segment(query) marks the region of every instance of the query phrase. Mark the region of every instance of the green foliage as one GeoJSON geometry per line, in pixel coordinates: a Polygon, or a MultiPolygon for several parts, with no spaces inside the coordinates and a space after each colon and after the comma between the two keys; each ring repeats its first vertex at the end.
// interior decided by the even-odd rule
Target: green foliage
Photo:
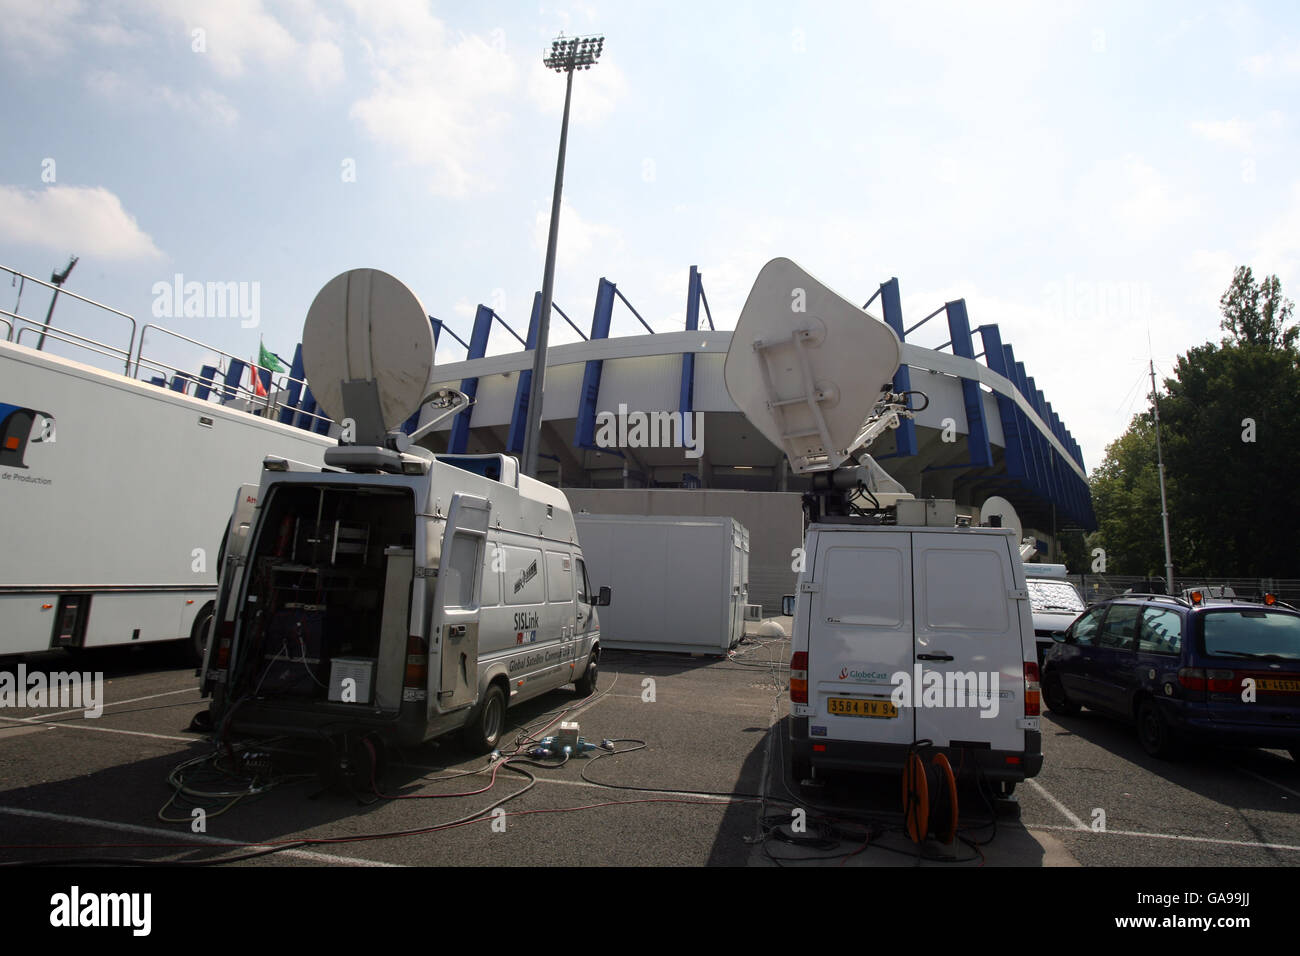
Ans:
{"type": "MultiPolygon", "coordinates": [[[[1227,337],[1221,343],[1196,346],[1180,357],[1159,404],[1175,574],[1182,576],[1300,576],[1300,513],[1293,505],[1300,462],[1300,355],[1296,352],[1297,328],[1288,326],[1293,304],[1282,296],[1276,275],[1256,284],[1249,268],[1239,267],[1221,301],[1227,337]]],[[[1162,575],[1164,562],[1153,415],[1150,410],[1135,417],[1128,430],[1107,448],[1105,460],[1090,479],[1099,528],[1090,544],[1106,548],[1110,573],[1162,575]]]]}

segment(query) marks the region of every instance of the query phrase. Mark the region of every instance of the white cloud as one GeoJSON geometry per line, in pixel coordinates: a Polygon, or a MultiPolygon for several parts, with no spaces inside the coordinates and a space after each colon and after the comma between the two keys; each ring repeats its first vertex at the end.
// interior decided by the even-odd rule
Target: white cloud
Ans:
{"type": "MultiPolygon", "coordinates": [[[[556,258],[558,268],[573,270],[587,276],[591,275],[593,254],[598,250],[601,256],[622,256],[625,245],[623,235],[617,227],[584,219],[566,202],[562,201],[556,258]]],[[[533,235],[535,248],[544,256],[548,240],[550,221],[550,205],[538,209],[534,221],[533,235]]]]}
{"type": "Polygon", "coordinates": [[[1266,113],[1256,121],[1246,120],[1235,117],[1229,120],[1207,121],[1195,121],[1190,124],[1192,130],[1205,139],[1249,152],[1254,151],[1258,145],[1256,137],[1259,133],[1277,132],[1285,126],[1285,117],[1278,111],[1274,110],[1266,113]]]}
{"type": "Polygon", "coordinates": [[[432,168],[431,190],[437,195],[462,196],[491,184],[477,163],[507,121],[506,94],[515,86],[516,69],[500,43],[477,36],[450,36],[443,22],[433,17],[424,3],[407,0],[403,3],[364,9],[368,37],[364,41],[374,89],[352,105],[350,114],[373,140],[396,151],[403,161],[432,168]]]}
{"type": "Polygon", "coordinates": [[[107,99],[148,109],[161,106],[206,122],[212,122],[223,127],[233,126],[239,119],[239,111],[224,95],[212,90],[204,89],[196,92],[180,91],[166,85],[149,85],[140,79],[111,70],[95,70],[86,75],[86,85],[93,92],[107,99]]]}
{"type": "Polygon", "coordinates": [[[105,260],[146,260],[163,258],[163,254],[130,214],[126,212],[117,196],[103,187],[53,186],[39,191],[11,186],[0,186],[0,222],[4,222],[8,239],[19,244],[23,243],[105,260]]]}
{"type": "Polygon", "coordinates": [[[37,3],[26,0],[0,0],[0,21],[4,25],[0,35],[0,44],[9,56],[15,56],[31,65],[57,57],[67,49],[73,36],[70,30],[71,23],[85,12],[81,0],[43,0],[37,3]]]}
{"type": "Polygon", "coordinates": [[[1119,159],[1105,159],[1095,164],[1077,183],[1073,214],[1075,226],[1082,236],[1097,244],[1113,247],[1127,243],[1146,243],[1175,226],[1185,224],[1199,214],[1200,204],[1196,197],[1180,194],[1160,172],[1140,157],[1130,155],[1119,159]]]}
{"type": "Polygon", "coordinates": [[[1293,75],[1300,72],[1300,47],[1293,47],[1292,49],[1267,51],[1247,57],[1242,63],[1243,68],[1253,75],[1267,78],[1293,75]]]}

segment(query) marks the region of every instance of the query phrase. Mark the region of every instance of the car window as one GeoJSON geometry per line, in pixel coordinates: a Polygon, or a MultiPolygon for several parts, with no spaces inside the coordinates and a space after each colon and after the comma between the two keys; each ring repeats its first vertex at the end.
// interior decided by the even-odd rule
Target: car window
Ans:
{"type": "Polygon", "coordinates": [[[1101,629],[1097,642],[1098,646],[1122,650],[1131,650],[1135,647],[1137,623],[1142,608],[1138,605],[1113,605],[1101,629]]]}
{"type": "Polygon", "coordinates": [[[1026,581],[1033,612],[1058,612],[1081,613],[1085,607],[1078,593],[1071,583],[1063,581],[1030,578],[1026,581]]]}
{"type": "Polygon", "coordinates": [[[1204,616],[1204,649],[1210,655],[1245,659],[1300,660],[1300,617],[1286,612],[1249,608],[1227,608],[1207,611],[1204,616]]]}
{"type": "Polygon", "coordinates": [[[1106,606],[1100,606],[1092,609],[1079,618],[1072,626],[1071,631],[1073,642],[1083,646],[1090,646],[1094,644],[1099,624],[1106,610],[1106,606]]]}
{"type": "Polygon", "coordinates": [[[1181,654],[1182,638],[1182,619],[1180,614],[1174,609],[1148,606],[1143,611],[1138,633],[1138,648],[1140,652],[1176,655],[1181,654]]]}

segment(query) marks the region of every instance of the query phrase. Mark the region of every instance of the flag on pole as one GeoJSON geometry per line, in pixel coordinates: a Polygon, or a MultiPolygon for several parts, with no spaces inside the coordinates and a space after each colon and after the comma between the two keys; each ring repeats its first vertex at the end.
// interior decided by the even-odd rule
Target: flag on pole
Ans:
{"type": "Polygon", "coordinates": [[[266,349],[263,343],[259,340],[259,352],[258,365],[263,368],[269,369],[272,373],[280,373],[286,371],[284,366],[275,354],[266,349]]]}
{"type": "Polygon", "coordinates": [[[253,390],[256,397],[266,397],[267,393],[266,389],[261,380],[261,376],[258,374],[259,370],[257,365],[250,360],[249,364],[253,390]]]}

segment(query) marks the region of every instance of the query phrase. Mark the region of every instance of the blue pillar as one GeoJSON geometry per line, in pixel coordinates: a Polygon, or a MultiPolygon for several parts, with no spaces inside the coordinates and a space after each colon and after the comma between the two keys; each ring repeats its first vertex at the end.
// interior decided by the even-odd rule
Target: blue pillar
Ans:
{"type": "MultiPolygon", "coordinates": [[[[578,448],[595,448],[594,434],[603,365],[602,361],[593,359],[586,363],[579,399],[574,444],[578,448]]],[[[609,338],[616,286],[603,276],[599,282],[591,327],[590,340],[609,338]]]]}
{"type": "MultiPolygon", "coordinates": [[[[904,339],[904,331],[898,278],[892,278],[880,286],[880,291],[884,320],[896,334],[901,343],[904,339]]],[[[902,457],[908,457],[917,455],[917,443],[914,420],[904,417],[895,433],[896,455],[902,457]]],[[[906,363],[901,363],[893,379],[893,387],[896,392],[904,392],[910,390],[910,370],[906,363]]]]}
{"type": "MultiPolygon", "coordinates": [[[[485,357],[493,317],[492,309],[480,304],[476,312],[467,358],[471,360],[485,357]]],[[[467,448],[473,408],[472,404],[456,416],[452,428],[448,449],[450,454],[464,454],[467,448]]],[[[462,380],[461,391],[472,401],[476,396],[478,377],[473,377],[462,380]]]]}
{"type": "MultiPolygon", "coordinates": [[[[695,359],[695,352],[683,353],[679,401],[679,409],[683,417],[693,412],[693,394],[695,359]]],[[[696,331],[699,327],[699,307],[701,287],[701,278],[697,267],[692,265],[689,272],[686,317],[686,331],[696,331]]]]}
{"type": "MultiPolygon", "coordinates": [[[[1024,437],[1019,423],[1018,410],[1013,399],[998,392],[994,392],[1004,436],[1004,456],[1008,475],[1019,484],[1027,487],[1028,483],[1024,437]]],[[[996,323],[979,327],[982,338],[987,365],[993,372],[1010,380],[1006,367],[1006,360],[1000,336],[1000,331],[996,323]]]]}
{"type": "MultiPolygon", "coordinates": [[[[530,367],[521,371],[517,386],[507,443],[507,452],[513,454],[522,454],[527,426],[531,381],[533,371],[530,367]]],[[[534,297],[527,336],[526,348],[530,351],[536,349],[541,307],[541,293],[537,292],[534,297]]]]}
{"type": "Polygon", "coordinates": [[[284,424],[292,424],[298,407],[303,387],[301,381],[304,377],[304,372],[301,342],[296,347],[289,374],[291,379],[287,391],[287,400],[281,409],[278,420],[284,424]]]}
{"type": "Polygon", "coordinates": [[[203,365],[200,371],[199,380],[196,386],[195,397],[201,400],[207,400],[210,394],[215,378],[217,370],[215,366],[207,365],[203,365]]]}
{"type": "MultiPolygon", "coordinates": [[[[967,420],[970,465],[985,468],[992,466],[992,456],[982,402],[982,395],[977,381],[962,377],[961,383],[967,420]]],[[[954,355],[973,360],[974,353],[966,305],[963,298],[946,304],[951,343],[954,355]]]]}
{"type": "Polygon", "coordinates": [[[224,380],[224,386],[222,390],[222,402],[228,401],[234,398],[236,394],[235,389],[241,385],[242,375],[247,364],[241,360],[233,358],[224,380]]]}

